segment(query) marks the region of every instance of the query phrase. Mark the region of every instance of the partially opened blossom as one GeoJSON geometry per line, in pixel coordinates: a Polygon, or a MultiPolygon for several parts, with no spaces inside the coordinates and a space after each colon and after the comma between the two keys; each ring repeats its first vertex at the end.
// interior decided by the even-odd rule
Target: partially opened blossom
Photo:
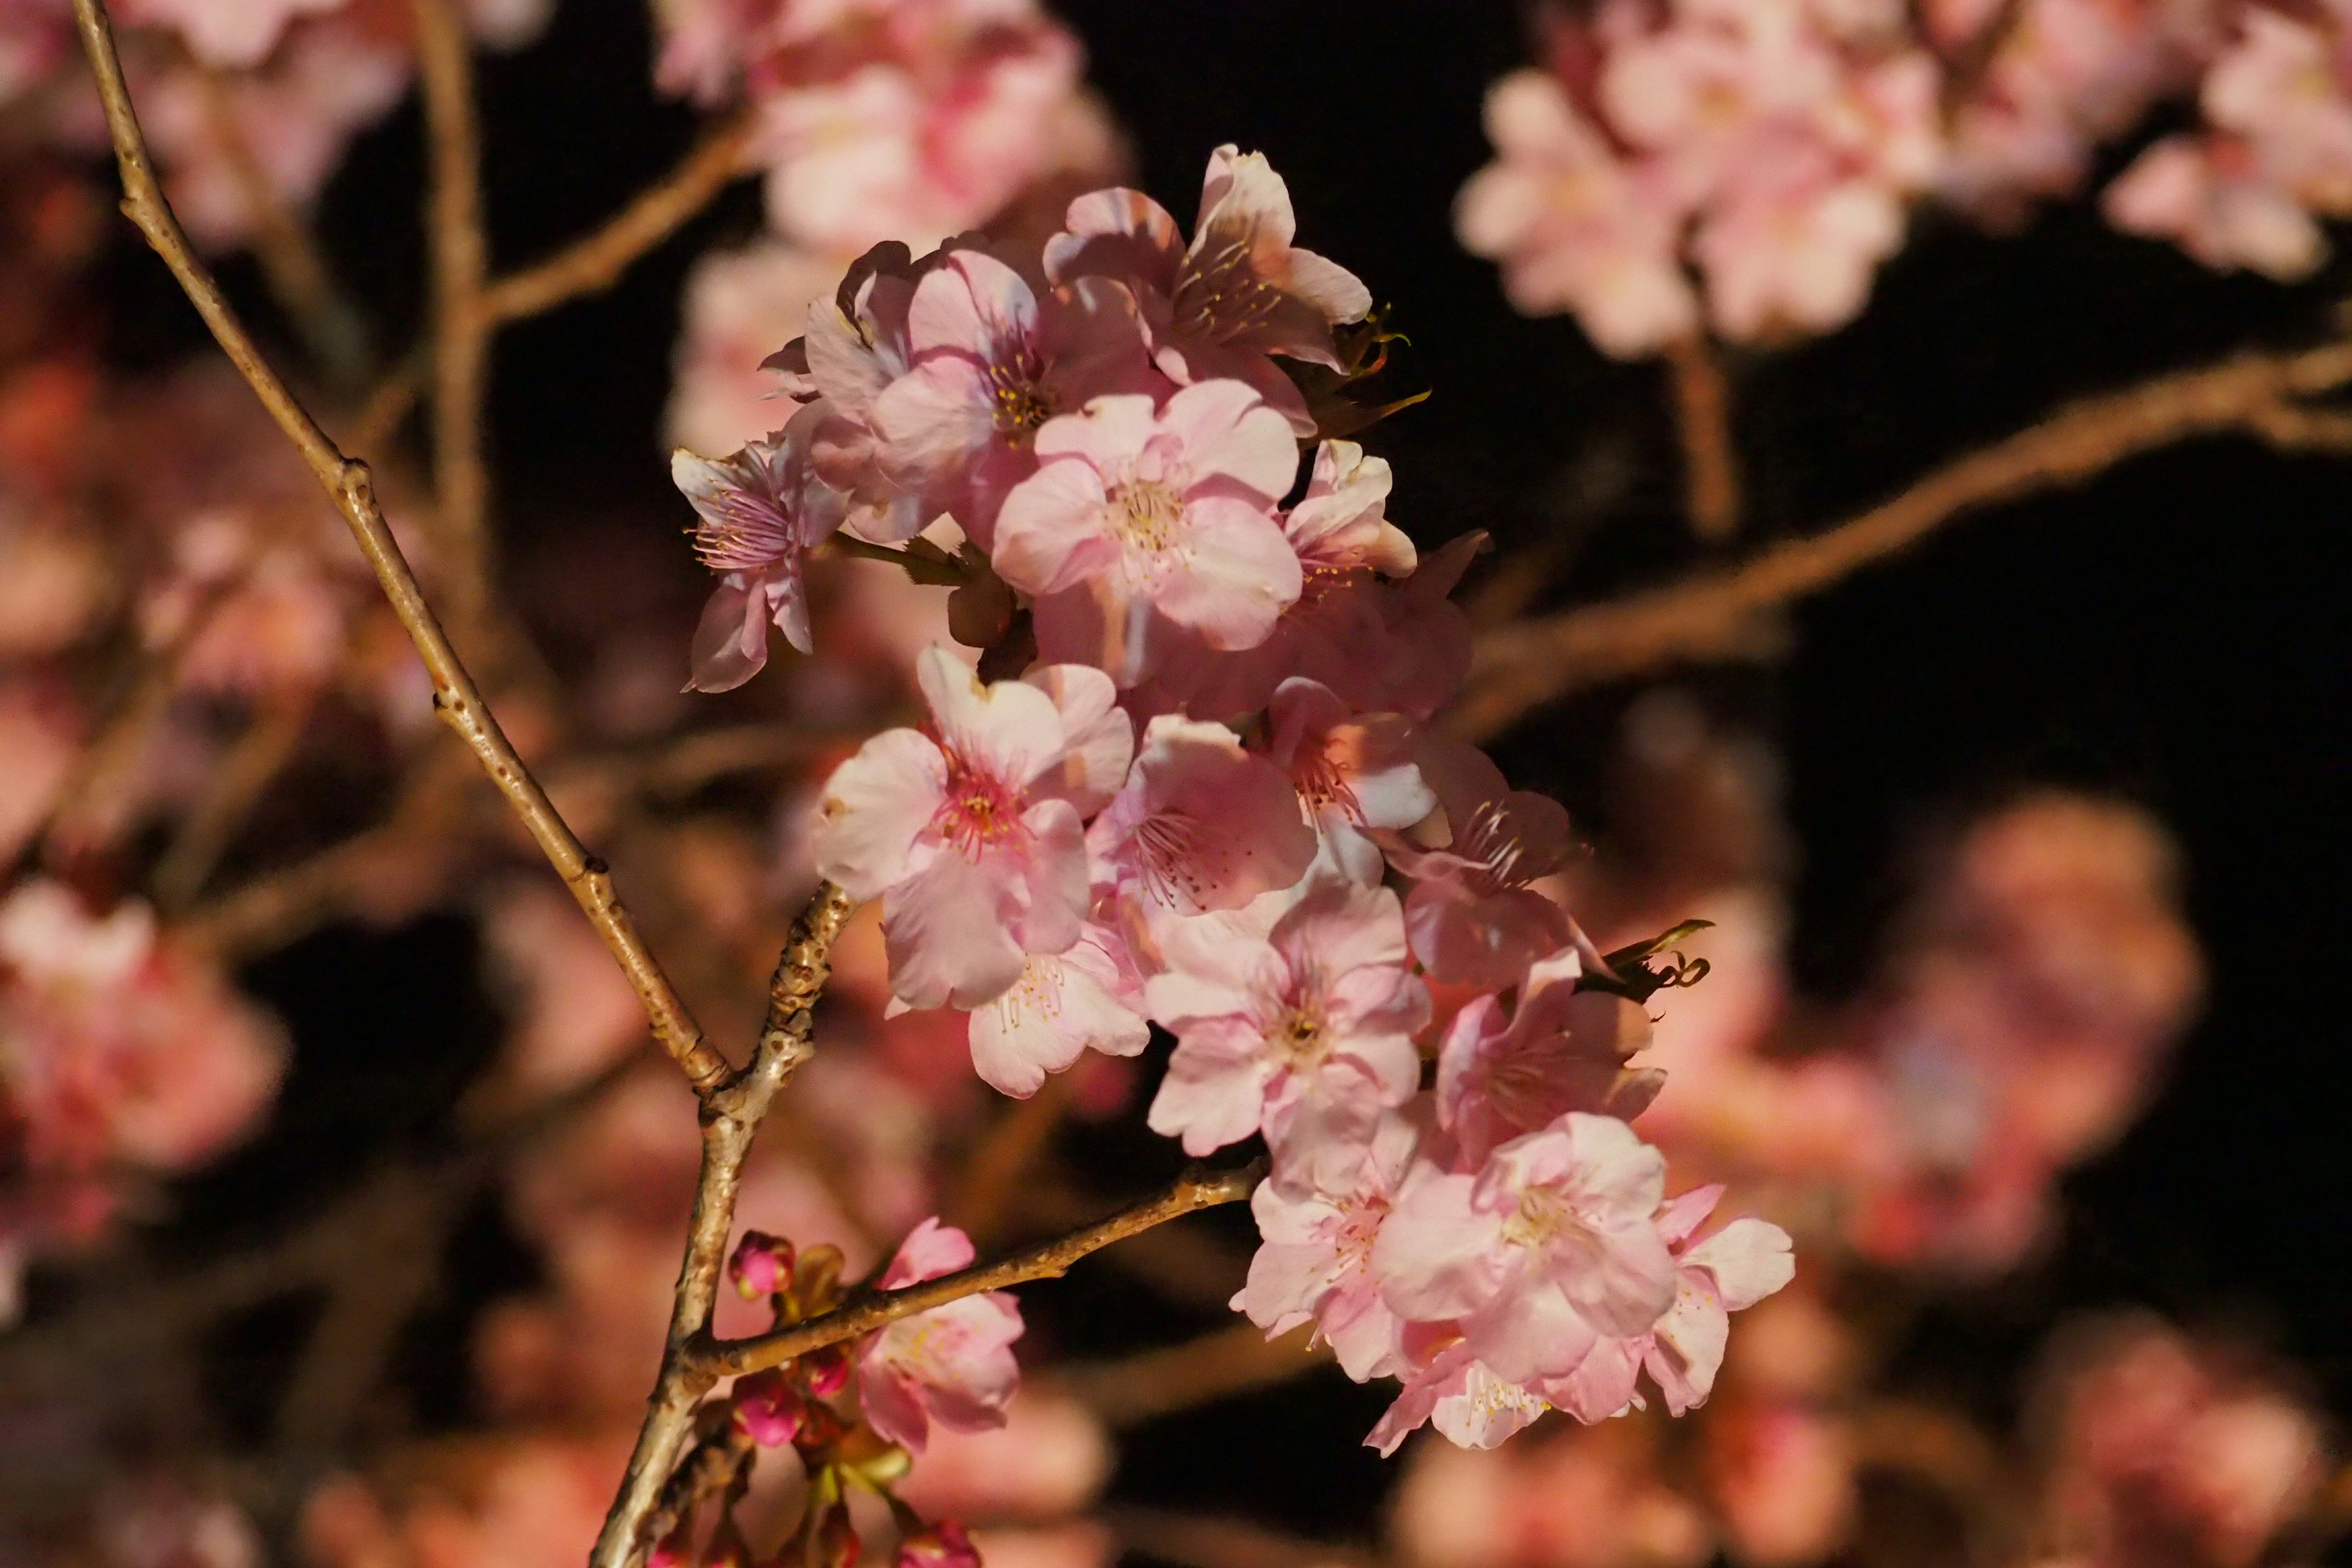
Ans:
{"type": "Polygon", "coordinates": [[[1370,310],[1370,295],[1358,278],[1320,256],[1292,245],[1297,225],[1286,186],[1263,155],[1225,145],[1212,153],[1194,235],[1188,247],[1168,211],[1139,191],[1118,189],[1092,193],[1071,203],[1064,232],[1048,242],[1044,257],[1047,275],[1058,282],[1095,274],[1128,283],[1144,305],[1160,369],[1181,384],[1232,377],[1249,384],[1304,437],[1317,428],[1296,385],[1267,356],[1281,355],[1339,369],[1332,327],[1362,320],[1370,310]]]}
{"type": "Polygon", "coordinates": [[[1523,1383],[1571,1372],[1601,1339],[1648,1333],[1675,1300],[1676,1274],[1673,1258],[1654,1219],[1663,1197],[1664,1158],[1617,1119],[1570,1112],[1549,1126],[1496,1147],[1474,1174],[1423,1164],[1409,1177],[1375,1246],[1374,1261],[1390,1308],[1414,1321],[1458,1320],[1469,1350],[1506,1382],[1523,1383]]]}
{"type": "Polygon", "coordinates": [[[933,732],[898,729],[877,737],[835,772],[821,805],[814,846],[817,870],[857,900],[882,899],[893,990],[908,1005],[978,1007],[1020,982],[1028,954],[1064,952],[1078,941],[1090,907],[1082,816],[1099,807],[1125,768],[1129,735],[1106,678],[1089,669],[1047,669],[1032,683],[1003,681],[985,686],[948,652],[933,647],[919,660],[918,672],[933,732]]]}
{"type": "Polygon", "coordinates": [[[1263,640],[1303,586],[1299,562],[1273,513],[1298,470],[1297,450],[1284,420],[1244,383],[1223,379],[1187,386],[1157,409],[1148,395],[1109,395],[1045,424],[1034,439],[1040,468],[1009,493],[997,518],[991,561],[1006,584],[1034,596],[1068,595],[1091,610],[1099,645],[1091,650],[1050,646],[1049,605],[1039,607],[1041,647],[1053,657],[1081,657],[1116,670],[1139,668],[1155,616],[1193,631],[1213,648],[1245,648],[1263,640]]]}
{"type": "Polygon", "coordinates": [[[813,650],[803,576],[808,552],[841,527],[848,513],[848,498],[817,473],[811,448],[830,411],[820,402],[799,410],[783,431],[719,460],[680,450],[672,457],[672,479],[698,514],[693,544],[701,562],[722,577],[695,633],[688,689],[718,692],[740,686],[765,666],[771,623],[803,655],[813,650]]]}
{"type": "Polygon", "coordinates": [[[1698,300],[1677,256],[1684,214],[1661,170],[1624,160],[1573,105],[1556,79],[1526,69],[1504,78],[1488,89],[1484,121],[1498,159],[1475,174],[1458,197],[1454,225],[1465,247],[1500,263],[1510,302],[1528,315],[1572,310],[1596,346],[1617,358],[1641,357],[1696,331],[1699,321],[1698,300]]]}
{"type": "Polygon", "coordinates": [[[1275,693],[1268,711],[1270,759],[1286,773],[1314,819],[1328,851],[1361,881],[1379,880],[1382,853],[1362,830],[1408,828],[1426,817],[1436,806],[1436,796],[1420,776],[1412,721],[1395,713],[1357,713],[1321,683],[1297,677],[1285,682],[1275,693]]]}
{"type": "Polygon", "coordinates": [[[1405,906],[1415,956],[1440,980],[1493,990],[1513,985],[1534,961],[1569,947],[1578,935],[1564,909],[1529,885],[1563,868],[1574,851],[1566,810],[1545,795],[1510,790],[1493,763],[1471,747],[1431,738],[1423,746],[1419,766],[1438,797],[1444,816],[1440,847],[1425,848],[1400,840],[1391,844],[1391,858],[1415,881],[1405,906]]]}
{"type": "Polygon", "coordinates": [[[1447,1329],[1408,1331],[1407,1342],[1434,1337],[1436,1347],[1422,1352],[1417,1367],[1402,1374],[1401,1394],[1366,1437],[1365,1444],[1385,1456],[1392,1454],[1411,1432],[1428,1423],[1458,1447],[1477,1451],[1494,1448],[1545,1415],[1552,1405],[1530,1387],[1497,1375],[1467,1342],[1447,1329]]]}
{"type": "Polygon", "coordinates": [[[1133,297],[1108,279],[1088,279],[1037,295],[1015,270],[982,250],[948,252],[917,284],[908,312],[908,369],[876,397],[870,419],[881,444],[878,460],[895,481],[927,496],[931,510],[950,511],[973,541],[986,548],[1006,494],[1037,468],[1036,437],[1048,419],[1079,410],[1098,395],[1163,393],[1169,384],[1149,362],[1133,297]]]}
{"type": "Polygon", "coordinates": [[[1421,1130],[1408,1115],[1384,1111],[1355,1160],[1324,1161],[1337,1179],[1325,1184],[1315,1167],[1287,1169],[1279,1179],[1260,1184],[1250,1201],[1263,1242],[1253,1258],[1246,1283],[1231,1304],[1274,1338],[1311,1321],[1350,1377],[1360,1381],[1394,1370],[1402,1326],[1382,1300],[1370,1259],[1373,1244],[1421,1140],[1421,1130]]]}
{"type": "Polygon", "coordinates": [[[1649,1018],[1638,1005],[1607,992],[1577,990],[1582,958],[1573,949],[1532,966],[1507,1018],[1500,998],[1490,993],[1478,995],[1454,1015],[1441,1048],[1436,1089],[1437,1115],[1469,1159],[1478,1159],[1497,1144],[1547,1125],[1569,1110],[1633,1119],[1655,1098],[1665,1078],[1656,1069],[1631,1069],[1627,1060],[1649,1042],[1649,1018]]]}
{"type": "MultiPolygon", "coordinates": [[[[866,1341],[858,1351],[856,1366],[860,1407],[867,1423],[883,1437],[920,1453],[934,1425],[954,1430],[982,1430],[1004,1425],[1005,1410],[1019,1384],[1019,1367],[1011,1347],[1024,1329],[1019,1308],[1009,1294],[990,1290],[894,1322],[866,1341]]],[[[881,1289],[897,1289],[968,1268],[977,1254],[965,1233],[931,1217],[908,1236],[879,1280],[881,1289]]]]}
{"type": "Polygon", "coordinates": [[[1089,1048],[1115,1057],[1138,1056],[1149,1042],[1150,1029],[1143,1012],[1142,981],[1122,930],[1102,920],[1090,920],[1072,946],[1057,953],[1029,954],[1019,979],[1003,994],[971,1012],[969,1039],[973,1066],[982,1079],[1006,1095],[1027,1099],[1050,1074],[1068,1068],[1089,1048]]]}
{"type": "Polygon", "coordinates": [[[1121,895],[1140,905],[1144,915],[1188,915],[1240,909],[1261,895],[1296,885],[1316,856],[1317,840],[1290,783],[1264,756],[1247,750],[1226,727],[1164,714],[1146,725],[1127,782],[1087,831],[1089,854],[1121,895]]]}
{"type": "MultiPolygon", "coordinates": [[[[1175,1035],[1179,1043],[1148,1118],[1153,1131],[1181,1138],[1187,1152],[1199,1156],[1262,1131],[1279,1151],[1293,1121],[1306,1111],[1370,1127],[1376,1110],[1402,1104],[1419,1087],[1419,1058],[1411,1038],[1428,1020],[1426,986],[1410,972],[1402,911],[1393,892],[1328,873],[1313,876],[1287,900],[1265,900],[1251,909],[1172,923],[1160,940],[1164,969],[1145,983],[1150,1017],[1175,1035]]],[[[1352,1165],[1352,1147],[1328,1151],[1318,1140],[1302,1157],[1352,1165]]]]}

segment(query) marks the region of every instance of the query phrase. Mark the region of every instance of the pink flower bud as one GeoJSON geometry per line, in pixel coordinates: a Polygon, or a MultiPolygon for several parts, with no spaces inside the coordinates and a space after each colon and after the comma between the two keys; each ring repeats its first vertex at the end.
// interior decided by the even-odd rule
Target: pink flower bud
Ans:
{"type": "Polygon", "coordinates": [[[901,1539],[895,1568],[981,1568],[982,1559],[962,1524],[951,1519],[941,1519],[901,1539]]]}
{"type": "Polygon", "coordinates": [[[851,1365],[848,1351],[844,1346],[829,1346],[810,1352],[800,1358],[798,1363],[802,1383],[810,1394],[818,1397],[829,1398],[840,1393],[847,1384],[851,1365]]]}
{"type": "Polygon", "coordinates": [[[780,1370],[768,1370],[746,1376],[737,1383],[733,1394],[735,1420],[754,1441],[763,1447],[779,1447],[793,1441],[805,1424],[807,1410],[802,1395],[780,1370]]]}
{"type": "Polygon", "coordinates": [[[730,1260],[727,1270],[740,1295],[749,1301],[778,1295],[790,1286],[794,1260],[793,1247],[790,1242],[755,1230],[747,1232],[739,1242],[730,1260]]]}

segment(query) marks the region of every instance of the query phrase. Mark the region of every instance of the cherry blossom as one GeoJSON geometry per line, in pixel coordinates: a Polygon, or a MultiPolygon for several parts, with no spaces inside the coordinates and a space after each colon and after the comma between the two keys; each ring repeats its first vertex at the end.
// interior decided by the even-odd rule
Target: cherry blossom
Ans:
{"type": "MultiPolygon", "coordinates": [[[[1190,628],[1214,648],[1247,647],[1264,639],[1303,586],[1299,563],[1273,513],[1297,472],[1297,451],[1282,417],[1241,382],[1222,379],[1186,386],[1158,410],[1147,395],[1110,395],[1046,422],[1034,437],[1039,469],[1011,490],[997,519],[992,562],[1005,583],[1034,596],[1064,596],[1090,612],[1100,639],[1089,660],[1115,669],[1140,669],[1155,617],[1190,628]]],[[[1048,653],[1080,655],[1062,636],[1048,653]]],[[[1041,648],[1048,638],[1047,605],[1040,605],[1041,648]]],[[[1052,624],[1072,623],[1066,609],[1052,624]]]]}
{"type": "MultiPolygon", "coordinates": [[[[969,1296],[893,1323],[866,1341],[856,1356],[860,1404],[866,1421],[884,1437],[920,1453],[934,1425],[952,1430],[982,1430],[1004,1425],[1006,1408],[1018,1386],[1019,1368],[1011,1348],[1023,1332],[1022,1316],[1011,1295],[993,1291],[969,1296]]],[[[879,1280],[879,1289],[893,1289],[968,1268],[977,1255],[967,1235],[933,1218],[926,1220],[906,1237],[879,1280]]]]}
{"type": "Polygon", "coordinates": [[[1364,319],[1372,305],[1370,293],[1355,276],[1313,252],[1293,246],[1296,221],[1286,185],[1261,153],[1244,153],[1229,143],[1212,153],[1193,237],[1188,247],[1168,211],[1143,193],[1124,189],[1097,192],[1071,203],[1064,231],[1046,243],[1044,259],[1047,275],[1059,283],[1094,274],[1129,283],[1142,303],[1160,369],[1181,384],[1233,377],[1251,386],[1305,438],[1317,429],[1296,386],[1267,356],[1279,355],[1339,368],[1331,328],[1364,319]]]}
{"type": "Polygon", "coordinates": [[[1421,1140],[1421,1131],[1407,1115],[1384,1111],[1375,1125],[1354,1170],[1327,1188],[1312,1180],[1315,1172],[1286,1168],[1278,1179],[1261,1184],[1252,1196],[1252,1208],[1263,1240],[1251,1263],[1247,1282],[1231,1304],[1275,1338],[1311,1320],[1350,1378],[1361,1381],[1395,1370],[1402,1325],[1382,1300],[1371,1261],[1372,1246],[1421,1140]]]}
{"type": "Polygon", "coordinates": [[[1477,1159],[1503,1142],[1545,1126],[1570,1110],[1630,1120],[1644,1110],[1664,1084],[1664,1075],[1654,1068],[1633,1069],[1626,1061],[1649,1043],[1649,1020],[1639,1005],[1608,992],[1577,990],[1582,957],[1571,950],[1531,966],[1507,1021],[1500,999],[1491,993],[1475,997],[1454,1016],[1441,1049],[1436,1087],[1436,1114],[1469,1159],[1477,1159]]]}
{"type": "Polygon", "coordinates": [[[1422,1166],[1408,1179],[1375,1245],[1374,1260],[1390,1308],[1414,1321],[1460,1320],[1466,1345],[1496,1376],[1520,1384],[1572,1371],[1601,1338],[1648,1332],[1675,1300],[1675,1267],[1654,1217],[1661,1205],[1664,1158],[1616,1119],[1570,1111],[1551,1125],[1498,1146],[1474,1174],[1422,1166]]]}
{"type": "Polygon", "coordinates": [[[1289,888],[1304,874],[1317,853],[1316,835],[1304,817],[1297,793],[1279,771],[1223,726],[1164,714],[1145,726],[1129,778],[1087,831],[1087,850],[1123,899],[1141,905],[1143,914],[1191,915],[1239,909],[1259,896],[1289,888]]]}
{"type": "Polygon", "coordinates": [[[813,650],[803,577],[808,552],[844,525],[849,499],[817,474],[811,447],[830,413],[821,402],[800,409],[784,430],[722,459],[709,459],[681,449],[672,457],[672,478],[699,516],[694,537],[697,554],[705,565],[722,575],[696,631],[688,690],[724,691],[743,684],[766,665],[769,624],[782,630],[790,645],[805,655],[813,650]]]}
{"type": "Polygon", "coordinates": [[[1404,1375],[1400,1394],[1365,1440],[1382,1456],[1391,1455],[1411,1432],[1428,1423],[1459,1447],[1475,1450],[1493,1448],[1536,1421],[1551,1408],[1548,1401],[1525,1385],[1498,1376],[1459,1335],[1444,1330],[1424,1330],[1419,1337],[1436,1341],[1433,1347],[1422,1349],[1418,1366],[1404,1375]]]}
{"type": "Polygon", "coordinates": [[[1116,918],[1116,910],[1098,909],[1074,943],[1062,952],[1029,954],[1020,978],[1000,995],[972,1011],[969,1042],[974,1067],[982,1079],[1004,1094],[1024,1099],[1035,1092],[1047,1075],[1067,1069],[1088,1048],[1114,1057],[1136,1057],[1149,1042],[1149,1026],[1143,1013],[1142,982],[1122,931],[1101,917],[1116,918]]]}
{"type": "Polygon", "coordinates": [[[1079,940],[1089,908],[1082,816],[1101,805],[1125,766],[1129,741],[1126,718],[1113,708],[1109,683],[1099,672],[1076,668],[1049,671],[1036,683],[1002,681],[984,686],[946,650],[933,648],[919,660],[919,678],[936,736],[901,728],[875,738],[834,773],[820,809],[815,847],[818,870],[856,898],[885,900],[884,930],[896,994],[911,1006],[979,1006],[1020,982],[1029,952],[1063,953],[1079,940]]]}
{"type": "Polygon", "coordinates": [[[1361,881],[1379,880],[1382,852],[1361,830],[1407,828],[1423,820],[1436,807],[1436,796],[1420,776],[1411,721],[1393,713],[1354,714],[1328,687],[1304,678],[1293,678],[1276,689],[1268,709],[1270,759],[1285,773],[1316,822],[1327,852],[1361,881]]]}
{"type": "Polygon", "coordinates": [[[949,511],[984,549],[1006,494],[1036,468],[1038,428],[1058,414],[1076,412],[1099,395],[1160,393],[1167,384],[1149,363],[1132,297],[1107,279],[1086,279],[1038,297],[1016,271],[982,250],[951,250],[919,280],[908,310],[908,369],[879,394],[870,417],[882,445],[878,460],[895,481],[931,499],[928,510],[949,511]]]}
{"type": "Polygon", "coordinates": [[[1573,850],[1567,813],[1557,802],[1536,793],[1510,790],[1495,764],[1473,748],[1432,738],[1423,745],[1418,764],[1440,803],[1444,819],[1440,847],[1424,848],[1402,839],[1391,842],[1390,857],[1415,882],[1405,905],[1415,956],[1440,980],[1495,990],[1514,984],[1532,962],[1570,946],[1577,933],[1564,909],[1529,885],[1564,868],[1573,850]]]}
{"type": "Polygon", "coordinates": [[[128,0],[121,7],[125,21],[177,28],[192,53],[212,66],[243,69],[258,64],[270,51],[291,21],[299,16],[321,15],[342,8],[349,0],[128,0]]]}

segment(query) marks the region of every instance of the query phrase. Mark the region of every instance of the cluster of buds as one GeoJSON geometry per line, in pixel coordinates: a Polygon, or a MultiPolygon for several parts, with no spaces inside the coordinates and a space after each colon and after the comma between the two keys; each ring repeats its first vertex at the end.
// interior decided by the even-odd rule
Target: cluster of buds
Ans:
{"type": "MultiPolygon", "coordinates": [[[[898,1568],[978,1568],[978,1556],[960,1522],[922,1520],[893,1491],[928,1440],[932,1423],[965,1431],[1001,1426],[1019,1376],[1010,1346],[1023,1327],[1011,1299],[990,1292],[906,1319],[854,1344],[824,1346],[773,1367],[745,1375],[701,1411],[696,1444],[674,1472],[651,1523],[653,1568],[749,1568],[755,1559],[734,1516],[762,1450],[792,1449],[806,1481],[800,1520],[770,1562],[801,1568],[856,1568],[865,1549],[847,1501],[855,1488],[886,1501],[896,1524],[898,1568]]],[[[727,1278],[745,1300],[768,1302],[777,1329],[821,1316],[840,1306],[848,1294],[840,1249],[825,1245],[798,1250],[786,1239],[751,1230],[740,1238],[726,1266],[727,1278]]],[[[968,1237],[933,1219],[915,1229],[874,1284],[893,1289],[966,1267],[974,1256],[968,1237]]]]}
{"type": "MultiPolygon", "coordinates": [[[[917,660],[928,724],[877,735],[831,775],[812,835],[817,870],[858,900],[878,900],[897,1007],[963,1010],[979,1076],[1021,1097],[1087,1051],[1137,1055],[1156,1026],[1177,1041],[1148,1121],[1196,1156],[1263,1137],[1274,1162],[1255,1205],[1266,1244],[1236,1305],[1274,1332],[1313,1321],[1352,1376],[1397,1375],[1407,1388],[1374,1440],[1385,1448],[1425,1418],[1461,1441],[1489,1444],[1549,1405],[1596,1420],[1634,1406],[1643,1367],[1676,1411],[1705,1399],[1722,1352],[1726,1317],[1790,1278],[1787,1236],[1756,1218],[1700,1237],[1714,1190],[1667,1199],[1663,1157],[1630,1130],[1661,1078],[1636,1067],[1653,994],[1697,969],[1650,967],[1657,942],[1603,956],[1562,906],[1559,876],[1576,856],[1566,812],[1431,724],[1466,671],[1468,625],[1446,596],[1480,542],[1475,534],[1424,556],[1386,514],[1389,465],[1342,437],[1390,411],[1361,395],[1385,334],[1355,276],[1297,245],[1288,190],[1261,154],[1213,153],[1193,235],[1139,191],[1082,195],[1042,250],[999,253],[970,236],[919,259],[904,246],[876,247],[772,362],[800,409],[778,435],[719,461],[679,453],[675,476],[701,517],[696,545],[723,579],[695,641],[695,685],[722,689],[761,668],[772,623],[806,651],[805,561],[818,546],[899,562],[916,581],[955,584],[949,625],[977,658],[934,646],[917,660]]],[[[866,1418],[887,1436],[921,1414],[908,1381],[866,1378],[866,1418]]]]}

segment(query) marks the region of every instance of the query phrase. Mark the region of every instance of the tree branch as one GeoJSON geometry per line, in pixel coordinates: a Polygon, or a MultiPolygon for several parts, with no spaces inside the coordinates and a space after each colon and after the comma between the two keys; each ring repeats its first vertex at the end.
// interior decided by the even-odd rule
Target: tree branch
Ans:
{"type": "Polygon", "coordinates": [[[2297,402],[2352,384],[2352,343],[2338,342],[2292,353],[2243,356],[2073,405],[2037,425],[1935,471],[1890,500],[1826,531],[1778,545],[1738,567],[1551,616],[1502,626],[1479,638],[1468,689],[1449,718],[1449,729],[1469,740],[1493,736],[1539,705],[1570,689],[1738,645],[1755,615],[1816,592],[1906,547],[1958,515],[2046,489],[2082,482],[2135,456],[2175,442],[2231,432],[2250,434],[2283,450],[2352,450],[2352,426],[2341,416],[2301,406],[2297,402]]]}
{"type": "Polygon", "coordinates": [[[1244,1319],[1188,1341],[1139,1352],[1120,1359],[1059,1368],[1054,1382],[1087,1405],[1111,1428],[1127,1429],[1168,1415],[1280,1384],[1334,1362],[1328,1342],[1314,1342],[1305,1326],[1270,1340],[1257,1325],[1244,1319]]]}
{"type": "Polygon", "coordinates": [[[453,622],[480,658],[496,567],[488,526],[488,482],[483,454],[482,413],[490,323],[480,305],[488,269],[480,205],[479,140],[470,46],[464,18],[452,0],[412,0],[431,172],[426,223],[433,279],[433,456],[436,510],[451,571],[453,622]]]}
{"type": "Polygon", "coordinates": [[[75,0],[78,26],[97,80],[125,193],[122,208],[170,268],[220,345],[337,505],[432,679],[436,710],[464,740],[599,931],[646,1008],[656,1038],[706,1097],[734,1076],[727,1061],[709,1045],[635,929],[602,862],[591,857],[551,804],[501,729],[429,606],[375,500],[367,465],[347,459],[272,370],[190,247],[159,185],[126,87],[103,0],[75,0]]]}
{"type": "Polygon", "coordinates": [[[643,191],[602,227],[540,262],[498,279],[483,294],[479,305],[488,323],[501,324],[540,314],[569,300],[612,287],[635,261],[666,240],[745,172],[744,154],[752,127],[749,115],[735,116],[713,127],[678,165],[656,184],[643,191]]]}
{"type": "Polygon", "coordinates": [[[1262,1162],[1223,1172],[1192,1167],[1166,1192],[1121,1211],[1098,1223],[1001,1259],[897,1289],[864,1295],[826,1314],[761,1335],[708,1346],[700,1360],[714,1378],[757,1371],[874,1331],[903,1319],[972,1295],[1038,1279],[1061,1277],[1073,1263],[1116,1242],[1196,1211],[1246,1199],[1264,1173],[1262,1162]]]}
{"type": "Polygon", "coordinates": [[[1728,384],[1716,346],[1701,332],[1671,342],[1663,353],[1683,457],[1687,513],[1694,535],[1704,544],[1718,545],[1728,542],[1738,531],[1742,505],[1740,480],[1731,428],[1728,384]]]}

